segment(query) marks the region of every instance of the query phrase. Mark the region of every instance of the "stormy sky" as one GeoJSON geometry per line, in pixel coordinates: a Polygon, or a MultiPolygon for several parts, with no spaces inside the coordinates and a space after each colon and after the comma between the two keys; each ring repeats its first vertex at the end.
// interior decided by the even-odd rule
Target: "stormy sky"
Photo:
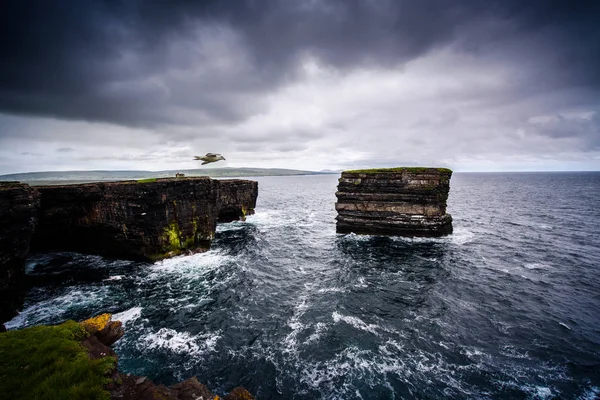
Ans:
{"type": "Polygon", "coordinates": [[[411,165],[447,166],[458,171],[546,170],[600,170],[600,2],[570,0],[429,0],[235,1],[85,0],[21,1],[0,1],[0,173],[52,170],[130,169],[135,170],[187,169],[200,166],[191,158],[207,152],[221,152],[227,159],[214,167],[278,167],[316,170],[411,165]]]}

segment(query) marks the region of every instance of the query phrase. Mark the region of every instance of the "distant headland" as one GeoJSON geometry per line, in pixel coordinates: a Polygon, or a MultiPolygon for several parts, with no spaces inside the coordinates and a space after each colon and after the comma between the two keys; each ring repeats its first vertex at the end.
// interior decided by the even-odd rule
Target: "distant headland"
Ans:
{"type": "Polygon", "coordinates": [[[0,175],[0,181],[17,181],[34,185],[62,184],[75,183],[105,182],[122,180],[159,178],[174,177],[178,174],[183,174],[188,177],[207,176],[211,178],[277,176],[315,175],[328,174],[336,174],[340,172],[332,171],[323,171],[319,172],[315,171],[273,168],[202,168],[200,169],[174,170],[154,171],[122,170],[65,171],[53,171],[18,173],[12,174],[0,175]]]}

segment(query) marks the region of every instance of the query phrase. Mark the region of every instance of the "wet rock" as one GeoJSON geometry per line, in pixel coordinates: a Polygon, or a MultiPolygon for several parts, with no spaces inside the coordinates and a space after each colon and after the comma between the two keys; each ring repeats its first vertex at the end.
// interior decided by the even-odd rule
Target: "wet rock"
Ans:
{"type": "Polygon", "coordinates": [[[16,315],[16,310],[22,306],[24,292],[23,283],[25,260],[28,254],[33,233],[37,223],[37,214],[40,201],[40,194],[28,185],[15,182],[0,182],[0,323],[0,331],[5,327],[1,323],[9,320],[16,315]]]}
{"type": "Polygon", "coordinates": [[[242,387],[236,387],[226,396],[225,396],[224,400],[255,400],[255,397],[248,392],[247,390],[242,387]]]}
{"type": "Polygon", "coordinates": [[[107,346],[111,346],[113,344],[124,335],[124,330],[121,321],[115,321],[111,320],[112,314],[105,313],[81,322],[81,324],[88,333],[98,338],[100,342],[107,346]]]}
{"type": "Polygon", "coordinates": [[[338,213],[337,220],[337,233],[346,233],[432,237],[441,236],[452,232],[452,217],[445,211],[452,171],[444,168],[414,168],[404,167],[399,168],[346,171],[342,173],[338,186],[336,209],[338,213]]]}
{"type": "Polygon", "coordinates": [[[174,385],[170,387],[175,398],[182,400],[195,400],[200,398],[207,399],[212,399],[216,396],[211,393],[205,385],[199,382],[195,376],[184,381],[174,385]]]}
{"type": "Polygon", "coordinates": [[[36,250],[68,250],[112,256],[130,259],[155,260],[180,254],[207,250],[215,233],[217,220],[221,214],[224,220],[238,219],[254,211],[257,195],[257,182],[239,180],[219,181],[204,177],[188,178],[170,178],[133,181],[37,187],[41,194],[41,204],[38,227],[33,238],[33,245],[36,250]]]}
{"type": "Polygon", "coordinates": [[[218,222],[227,222],[240,220],[244,221],[248,215],[254,214],[258,192],[258,184],[256,181],[242,180],[219,180],[219,209],[218,222]]]}

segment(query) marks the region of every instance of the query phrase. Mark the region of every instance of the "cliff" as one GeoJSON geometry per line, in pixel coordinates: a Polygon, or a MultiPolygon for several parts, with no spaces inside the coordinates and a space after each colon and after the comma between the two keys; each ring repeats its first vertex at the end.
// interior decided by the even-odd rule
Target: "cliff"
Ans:
{"type": "MultiPolygon", "coordinates": [[[[124,334],[121,322],[111,320],[110,314],[103,314],[94,318],[78,323],[70,321],[54,326],[39,326],[1,333],[0,334],[0,397],[20,399],[88,399],[157,400],[220,399],[194,377],[172,386],[156,385],[145,377],[135,376],[118,371],[117,366],[118,355],[109,347],[124,334]]],[[[223,400],[254,400],[253,396],[244,388],[236,387],[223,400]]]]}
{"type": "Polygon", "coordinates": [[[254,211],[258,194],[258,182],[243,180],[215,180],[205,177],[171,178],[87,184],[31,187],[17,182],[0,183],[0,332],[4,327],[1,323],[11,319],[22,304],[23,297],[22,282],[25,261],[30,249],[37,251],[57,250],[99,254],[127,259],[156,260],[184,253],[204,251],[208,249],[215,233],[217,221],[243,220],[254,211]]]}
{"type": "Polygon", "coordinates": [[[444,168],[417,168],[401,167],[399,168],[362,170],[347,171],[343,172],[338,185],[336,209],[338,213],[337,220],[337,233],[346,233],[432,237],[441,236],[452,232],[452,217],[445,211],[452,171],[444,168]]]}
{"type": "MultiPolygon", "coordinates": [[[[15,310],[22,304],[23,296],[21,285],[24,272],[24,263],[29,251],[31,238],[36,225],[38,208],[40,203],[40,196],[38,192],[27,185],[14,182],[0,183],[0,312],[0,322],[9,320],[16,314],[15,310]]],[[[0,325],[0,332],[4,326],[0,325]]]]}
{"type": "Polygon", "coordinates": [[[219,209],[218,222],[229,222],[239,220],[245,220],[246,216],[254,214],[254,209],[256,204],[258,188],[258,184],[256,181],[242,180],[219,180],[219,209]]]}
{"type": "Polygon", "coordinates": [[[217,219],[229,221],[240,218],[253,211],[256,203],[258,188],[256,182],[239,180],[218,181],[205,177],[189,178],[171,178],[88,184],[37,187],[41,195],[41,202],[38,227],[33,238],[33,248],[38,251],[57,249],[99,254],[131,259],[157,260],[186,252],[207,251],[214,236],[217,219]]]}

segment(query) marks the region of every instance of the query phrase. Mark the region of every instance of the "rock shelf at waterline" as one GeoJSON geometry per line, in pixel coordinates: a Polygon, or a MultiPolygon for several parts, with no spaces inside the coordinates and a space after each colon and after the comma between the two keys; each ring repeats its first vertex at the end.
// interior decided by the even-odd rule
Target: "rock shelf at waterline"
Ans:
{"type": "Polygon", "coordinates": [[[445,211],[452,171],[445,168],[411,167],[401,167],[397,168],[343,171],[338,185],[336,209],[338,213],[337,220],[337,233],[345,233],[432,237],[442,236],[452,232],[452,217],[445,211]]]}

